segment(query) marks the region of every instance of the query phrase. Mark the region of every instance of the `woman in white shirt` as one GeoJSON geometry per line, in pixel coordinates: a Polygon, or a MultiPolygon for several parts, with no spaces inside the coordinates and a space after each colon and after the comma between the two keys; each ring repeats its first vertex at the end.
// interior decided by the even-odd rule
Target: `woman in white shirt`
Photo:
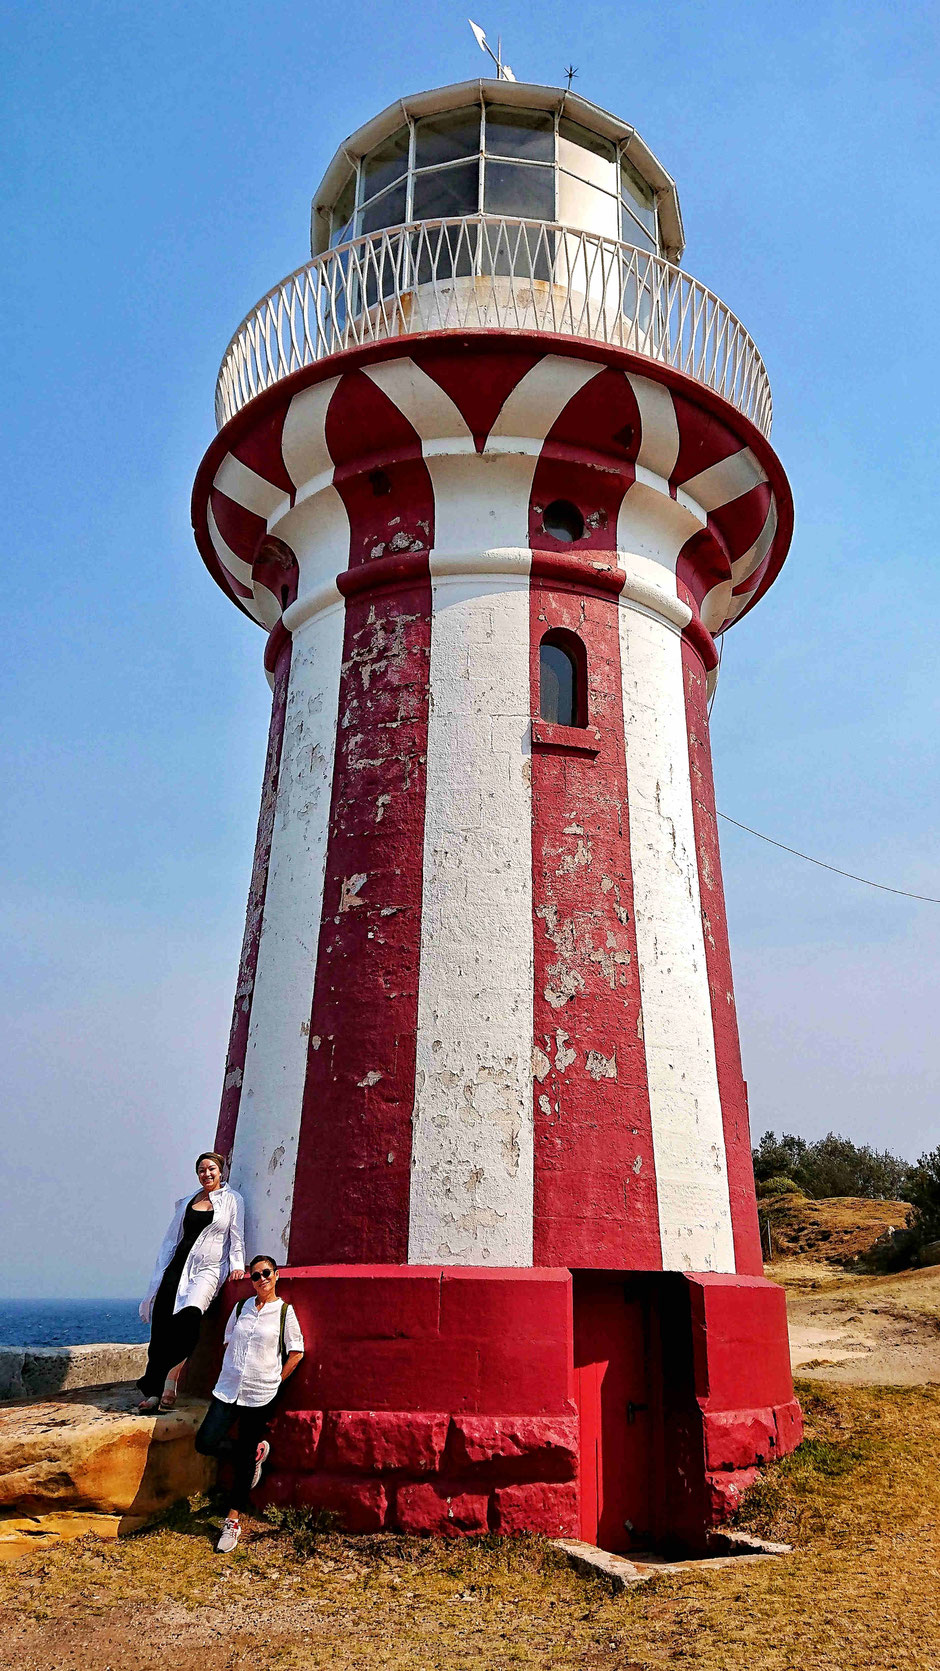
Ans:
{"type": "Polygon", "coordinates": [[[244,1208],[241,1196],[222,1180],[223,1156],[206,1151],[197,1158],[196,1171],[201,1188],[197,1194],[181,1198],[160,1248],[146,1295],[139,1308],[141,1319],[152,1326],[147,1367],[138,1385],[143,1396],[137,1412],[168,1411],[175,1403],[179,1374],[198,1341],[204,1313],[230,1274],[244,1276],[244,1208]]]}
{"type": "Polygon", "coordinates": [[[234,1475],[229,1508],[216,1549],[221,1552],[232,1552],[240,1537],[239,1513],[249,1508],[250,1493],[258,1483],[271,1447],[263,1435],[281,1386],[296,1369],[304,1354],[304,1340],[293,1307],[277,1298],[276,1289],[278,1266],[273,1258],[256,1255],[248,1271],[255,1289],[253,1297],[239,1302],[230,1315],[224,1335],[225,1350],[221,1371],[194,1444],[198,1453],[232,1461],[234,1475]],[[234,1441],[230,1435],[237,1420],[239,1430],[234,1441]]]}

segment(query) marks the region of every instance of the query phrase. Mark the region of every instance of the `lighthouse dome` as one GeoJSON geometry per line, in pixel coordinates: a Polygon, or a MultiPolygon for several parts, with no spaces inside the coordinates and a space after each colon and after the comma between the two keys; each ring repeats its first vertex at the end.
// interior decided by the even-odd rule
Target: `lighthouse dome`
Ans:
{"type": "Polygon", "coordinates": [[[415,222],[483,214],[556,224],[621,242],[677,262],[685,246],[676,184],[633,127],[569,90],[481,78],[400,99],[355,132],[339,147],[314,197],[311,218],[311,250],[315,256],[352,238],[415,222]]]}

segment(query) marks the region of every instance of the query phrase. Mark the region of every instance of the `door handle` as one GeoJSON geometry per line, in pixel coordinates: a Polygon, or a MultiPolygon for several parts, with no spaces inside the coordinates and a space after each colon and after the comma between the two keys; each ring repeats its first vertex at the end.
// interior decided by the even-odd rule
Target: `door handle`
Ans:
{"type": "Polygon", "coordinates": [[[632,1425],[635,1421],[637,1413],[641,1411],[646,1411],[649,1406],[645,1403],[635,1403],[631,1401],[626,1405],[627,1422],[632,1425]]]}

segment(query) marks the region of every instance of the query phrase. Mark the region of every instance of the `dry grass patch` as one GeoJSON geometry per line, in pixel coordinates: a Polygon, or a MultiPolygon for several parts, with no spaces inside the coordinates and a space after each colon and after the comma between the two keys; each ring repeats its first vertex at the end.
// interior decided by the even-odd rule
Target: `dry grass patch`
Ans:
{"type": "Polygon", "coordinates": [[[381,1535],[357,1540],[300,1524],[293,1531],[259,1524],[256,1536],[230,1559],[214,1556],[210,1535],[218,1522],[202,1503],[160,1528],[111,1546],[83,1540],[0,1570],[0,1665],[22,1671],[186,1671],[299,1668],[353,1671],[386,1667],[409,1671],[502,1671],[503,1667],[557,1667],[561,1671],[651,1671],[663,1665],[710,1671],[936,1671],[940,1661],[940,1490],[936,1462],[940,1446],[940,1390],[802,1386],[808,1438],[801,1450],[768,1474],[746,1501],[741,1522],[767,1536],[798,1543],[785,1561],[664,1577],[615,1599],[598,1582],[576,1575],[556,1550],[538,1540],[437,1543],[381,1535]]]}

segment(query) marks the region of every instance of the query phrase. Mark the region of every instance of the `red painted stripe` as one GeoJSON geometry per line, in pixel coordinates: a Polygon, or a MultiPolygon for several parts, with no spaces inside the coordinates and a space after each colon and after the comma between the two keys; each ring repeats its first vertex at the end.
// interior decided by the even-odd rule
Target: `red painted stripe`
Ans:
{"type": "Polygon", "coordinates": [[[291,661],[291,639],[283,633],[273,670],[274,686],[261,800],[245,926],[215,1145],[217,1150],[230,1158],[234,1144],[249,1031],[257,963],[261,934],[278,789],[291,661]]]}
{"type": "Polygon", "coordinates": [[[754,1185],[746,1091],[742,1072],[727,923],[722,880],[708,724],[705,671],[693,647],[684,639],[682,653],[694,827],[700,886],[706,962],[710,991],[717,1071],[726,1153],[736,1268],[740,1275],[762,1275],[762,1260],[754,1185]]]}
{"type": "Polygon", "coordinates": [[[231,550],[246,563],[252,564],[259,543],[266,536],[267,526],[264,518],[238,504],[220,490],[213,487],[210,496],[213,513],[221,536],[231,550]]]}
{"type": "Polygon", "coordinates": [[[295,486],[287,471],[282,452],[282,436],[284,421],[292,396],[281,391],[281,398],[273,403],[270,408],[258,414],[255,422],[233,444],[230,450],[237,459],[259,475],[284,491],[293,501],[295,486]]]}
{"type": "Polygon", "coordinates": [[[339,712],[322,917],[291,1225],[290,1262],[407,1262],[410,1171],[420,949],[431,610],[427,548],[433,537],[433,493],[416,434],[406,420],[372,381],[356,373],[339,386],[327,416],[327,438],[351,527],[350,571],[337,582],[347,595],[339,712]],[[425,551],[385,555],[399,530],[413,538],[425,530],[425,551]],[[384,474],[378,494],[370,477],[377,468],[384,474]]]}
{"type": "Polygon", "coordinates": [[[407,351],[414,360],[453,400],[472,433],[477,452],[482,452],[487,438],[508,396],[525,375],[544,355],[544,348],[516,345],[510,337],[494,345],[494,338],[488,338],[484,347],[478,338],[452,338],[443,340],[424,340],[408,346],[407,351]]]}
{"type": "Polygon", "coordinates": [[[531,546],[561,553],[572,550],[543,530],[543,511],[554,500],[566,500],[576,505],[585,519],[585,534],[577,543],[577,553],[609,551],[616,546],[617,521],[624,495],[635,479],[635,459],[641,442],[641,424],[638,406],[630,384],[620,371],[610,368],[596,375],[567,403],[546,438],[534,476],[530,503],[529,536],[531,546]]]}
{"type": "Polygon", "coordinates": [[[534,1033],[537,1052],[534,1091],[534,1263],[547,1265],[660,1269],[662,1264],[645,1055],[642,1034],[629,839],[617,598],[567,577],[565,584],[533,577],[531,584],[531,674],[534,710],[537,714],[539,643],[549,627],[564,627],[581,637],[587,656],[589,723],[597,728],[597,756],[535,745],[532,757],[533,835],[534,1033]]]}

